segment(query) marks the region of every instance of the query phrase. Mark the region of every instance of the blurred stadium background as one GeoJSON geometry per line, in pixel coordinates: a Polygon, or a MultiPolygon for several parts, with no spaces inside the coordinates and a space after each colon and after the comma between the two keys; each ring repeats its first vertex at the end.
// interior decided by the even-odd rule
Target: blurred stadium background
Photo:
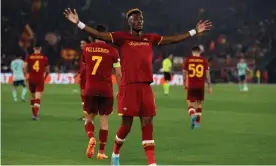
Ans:
{"type": "MultiPolygon", "coordinates": [[[[214,93],[205,97],[202,126],[197,132],[190,129],[185,99],[186,95],[181,86],[172,86],[170,96],[164,96],[162,86],[153,86],[156,100],[158,114],[155,120],[156,157],[159,164],[276,164],[275,97],[276,90],[275,85],[269,85],[265,83],[276,83],[276,0],[270,0],[114,0],[1,0],[1,7],[1,143],[1,164],[25,165],[38,164],[95,164],[99,165],[110,164],[109,160],[104,161],[90,160],[86,158],[85,153],[87,142],[83,127],[83,122],[77,120],[82,114],[78,82],[73,76],[79,69],[80,40],[87,37],[87,33],[83,32],[66,20],[62,14],[66,7],[76,8],[82,21],[92,26],[100,23],[107,25],[110,31],[127,30],[125,14],[129,9],[137,7],[143,10],[145,18],[145,31],[158,33],[165,35],[185,32],[193,28],[200,19],[210,19],[213,23],[213,30],[176,45],[154,48],[154,54],[153,65],[155,73],[154,78],[155,84],[161,84],[163,76],[160,72],[162,60],[170,54],[174,55],[173,73],[176,74],[171,83],[175,85],[182,85],[181,71],[184,58],[190,55],[191,48],[195,45],[201,45],[205,55],[210,60],[212,80],[217,83],[234,83],[238,81],[236,65],[239,58],[244,57],[252,70],[248,75],[248,82],[257,83],[258,72],[262,85],[249,85],[249,92],[242,93],[236,84],[218,84],[213,87],[214,93]],[[18,53],[24,57],[32,52],[32,45],[37,42],[41,43],[43,47],[43,53],[47,55],[51,66],[51,75],[46,82],[56,84],[72,84],[70,85],[47,85],[43,95],[40,115],[42,120],[36,122],[32,121],[29,103],[13,103],[10,83],[12,79],[10,72],[10,63],[18,53]]],[[[137,119],[124,147],[121,154],[121,164],[146,164],[141,142],[140,126],[137,119]]],[[[106,149],[109,156],[112,151],[112,145],[116,130],[120,124],[120,118],[114,113],[109,120],[110,126],[109,141],[106,149]]],[[[116,103],[113,110],[116,111],[116,103]]]]}
{"type": "MultiPolygon", "coordinates": [[[[158,73],[161,66],[162,59],[170,54],[174,54],[174,73],[181,72],[183,59],[186,56],[190,55],[190,50],[192,46],[197,44],[201,45],[204,50],[204,55],[210,59],[213,81],[218,82],[237,82],[237,74],[235,69],[237,61],[240,57],[245,57],[249,65],[253,72],[249,74],[249,81],[256,82],[256,73],[258,70],[261,74],[261,82],[266,83],[276,83],[276,6],[276,0],[267,0],[264,2],[260,0],[212,0],[212,2],[201,0],[194,1],[190,0],[185,1],[179,0],[172,2],[168,0],[140,0],[135,2],[126,0],[115,1],[109,0],[21,0],[5,0],[0,3],[2,3],[2,12],[1,21],[2,25],[1,62],[1,72],[5,73],[10,72],[9,65],[15,54],[21,54],[24,56],[31,52],[33,43],[38,42],[43,44],[43,52],[48,56],[51,67],[51,72],[62,73],[74,72],[78,70],[78,59],[80,51],[79,43],[81,39],[87,37],[87,33],[83,32],[66,20],[63,15],[63,10],[68,7],[76,8],[79,13],[80,18],[86,23],[91,26],[101,23],[107,25],[110,31],[114,31],[123,29],[127,29],[125,18],[125,12],[131,8],[138,7],[144,11],[145,19],[145,31],[159,33],[162,35],[174,34],[189,31],[201,19],[209,19],[213,21],[214,27],[212,31],[201,36],[195,37],[179,44],[154,49],[155,54],[153,61],[155,73],[158,73]]],[[[3,76],[0,81],[5,83],[3,76]]]]}

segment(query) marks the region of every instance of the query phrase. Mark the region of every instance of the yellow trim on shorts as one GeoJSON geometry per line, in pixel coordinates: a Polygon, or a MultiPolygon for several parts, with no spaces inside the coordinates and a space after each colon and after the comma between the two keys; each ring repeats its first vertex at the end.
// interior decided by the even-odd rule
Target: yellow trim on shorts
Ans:
{"type": "Polygon", "coordinates": [[[123,116],[123,114],[122,113],[118,113],[118,116],[123,116]]]}

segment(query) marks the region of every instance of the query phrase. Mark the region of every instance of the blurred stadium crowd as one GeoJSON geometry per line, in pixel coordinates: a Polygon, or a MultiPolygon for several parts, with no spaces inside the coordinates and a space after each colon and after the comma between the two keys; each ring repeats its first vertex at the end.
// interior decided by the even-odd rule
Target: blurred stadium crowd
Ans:
{"type": "Polygon", "coordinates": [[[251,68],[253,69],[252,78],[254,78],[256,72],[260,71],[264,77],[263,82],[276,82],[276,0],[267,0],[264,2],[260,0],[187,0],[140,0],[135,2],[127,0],[42,0],[7,0],[2,2],[2,13],[1,20],[2,26],[1,30],[2,34],[1,50],[1,72],[10,72],[9,65],[16,54],[20,54],[24,57],[31,52],[33,43],[38,42],[43,45],[43,52],[48,56],[52,72],[75,72],[78,68],[78,59],[80,52],[79,44],[81,39],[86,38],[87,34],[81,31],[76,27],[65,20],[63,14],[64,9],[68,7],[76,8],[82,21],[92,26],[99,23],[107,25],[110,31],[127,30],[127,26],[125,18],[125,13],[131,8],[139,8],[143,10],[145,19],[145,32],[154,32],[163,35],[182,33],[194,28],[197,22],[201,19],[208,19],[212,20],[214,27],[210,32],[191,39],[185,42],[171,46],[154,48],[155,56],[153,60],[154,70],[157,74],[161,66],[162,59],[170,54],[174,54],[174,73],[181,72],[183,57],[190,55],[191,47],[195,45],[201,45],[204,50],[204,56],[207,56],[210,60],[213,77],[218,81],[222,81],[231,82],[236,80],[236,75],[235,68],[237,61],[240,57],[244,57],[251,68]]]}

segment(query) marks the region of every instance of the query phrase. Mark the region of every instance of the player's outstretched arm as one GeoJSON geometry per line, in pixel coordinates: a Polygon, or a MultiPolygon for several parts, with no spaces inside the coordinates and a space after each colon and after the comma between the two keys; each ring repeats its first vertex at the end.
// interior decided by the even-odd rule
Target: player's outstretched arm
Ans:
{"type": "Polygon", "coordinates": [[[170,36],[164,36],[162,40],[159,45],[167,45],[181,42],[199,33],[203,33],[202,32],[210,30],[212,26],[212,22],[211,22],[208,20],[204,21],[200,20],[201,21],[197,24],[195,29],[190,30],[190,31],[183,34],[181,34],[170,36]]]}
{"type": "Polygon", "coordinates": [[[183,81],[184,89],[187,90],[188,86],[186,80],[187,74],[188,76],[188,71],[187,70],[183,70],[183,81]]]}
{"type": "Polygon", "coordinates": [[[75,8],[72,12],[70,8],[67,9],[65,9],[64,14],[67,19],[71,22],[77,25],[80,29],[84,30],[90,34],[94,37],[95,37],[102,40],[108,41],[112,41],[112,40],[111,36],[109,32],[100,32],[93,28],[86,25],[82,22],[79,19],[78,15],[76,11],[76,9],[75,8]]]}

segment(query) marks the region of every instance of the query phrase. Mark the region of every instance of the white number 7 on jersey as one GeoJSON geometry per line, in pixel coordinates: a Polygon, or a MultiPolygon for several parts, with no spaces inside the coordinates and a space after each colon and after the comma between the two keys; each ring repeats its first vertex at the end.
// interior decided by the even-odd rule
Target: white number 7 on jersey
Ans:
{"type": "Polygon", "coordinates": [[[96,61],[96,62],[92,71],[91,75],[95,75],[100,64],[102,60],[102,56],[92,56],[92,61],[96,61]]]}

